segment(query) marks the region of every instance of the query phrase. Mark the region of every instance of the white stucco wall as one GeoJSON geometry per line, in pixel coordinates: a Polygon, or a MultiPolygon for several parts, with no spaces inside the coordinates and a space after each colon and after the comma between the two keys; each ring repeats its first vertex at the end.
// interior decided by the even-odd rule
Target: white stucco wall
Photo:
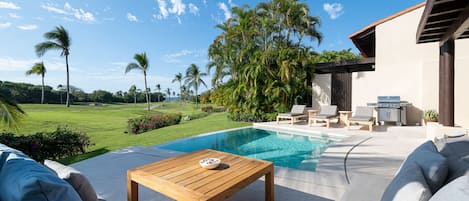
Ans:
{"type": "Polygon", "coordinates": [[[313,92],[312,97],[312,108],[315,109],[319,109],[321,105],[330,105],[331,103],[331,75],[329,74],[315,74],[315,76],[314,80],[312,84],[312,88],[313,92]]]}
{"type": "MultiPolygon", "coordinates": [[[[376,63],[374,72],[368,72],[354,73],[352,80],[352,109],[356,106],[364,105],[368,102],[375,102],[378,95],[398,95],[403,100],[408,101],[414,105],[408,112],[408,122],[410,125],[422,122],[421,121],[423,110],[432,109],[438,110],[438,87],[439,47],[439,43],[416,44],[416,33],[419,21],[423,11],[423,7],[376,26],[376,63]]],[[[456,41],[456,58],[456,72],[455,109],[456,107],[455,123],[469,128],[469,105],[469,96],[467,92],[463,92],[465,86],[469,86],[469,79],[465,78],[469,73],[469,42],[465,40],[456,41]]]]}

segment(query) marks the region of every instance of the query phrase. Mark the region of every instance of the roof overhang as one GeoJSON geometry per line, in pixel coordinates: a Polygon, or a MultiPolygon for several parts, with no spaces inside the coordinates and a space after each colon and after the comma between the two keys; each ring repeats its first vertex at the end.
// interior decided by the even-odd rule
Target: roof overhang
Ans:
{"type": "Polygon", "coordinates": [[[341,73],[361,72],[364,71],[374,71],[375,69],[375,58],[373,57],[369,57],[369,58],[350,60],[341,61],[337,62],[319,63],[315,65],[315,74],[341,73]]]}
{"type": "Polygon", "coordinates": [[[469,0],[428,0],[417,30],[417,43],[439,42],[442,44],[451,39],[458,39],[469,38],[469,0]]]}

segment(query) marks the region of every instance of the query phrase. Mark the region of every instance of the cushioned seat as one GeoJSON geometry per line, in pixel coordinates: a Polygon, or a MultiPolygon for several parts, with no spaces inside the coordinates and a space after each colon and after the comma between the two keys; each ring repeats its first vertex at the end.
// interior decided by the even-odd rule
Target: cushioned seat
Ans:
{"type": "Polygon", "coordinates": [[[373,112],[373,108],[364,106],[357,106],[354,114],[351,118],[350,117],[346,123],[347,123],[347,127],[350,128],[350,125],[354,123],[359,124],[363,124],[368,125],[370,133],[371,131],[372,133],[374,121],[373,112]]]}
{"type": "Polygon", "coordinates": [[[280,120],[283,119],[288,119],[292,122],[290,123],[293,124],[300,118],[302,118],[307,117],[306,110],[306,105],[293,105],[292,109],[291,109],[290,113],[279,113],[276,119],[277,124],[279,124],[280,120]]]}
{"type": "Polygon", "coordinates": [[[0,173],[0,200],[7,201],[77,201],[81,201],[80,197],[70,184],[60,178],[52,171],[40,164],[15,150],[8,150],[12,152],[9,152],[3,148],[2,155],[2,159],[4,159],[0,173]]]}
{"type": "Polygon", "coordinates": [[[370,121],[374,118],[373,117],[365,116],[356,116],[352,117],[348,120],[355,121],[370,121]]]}

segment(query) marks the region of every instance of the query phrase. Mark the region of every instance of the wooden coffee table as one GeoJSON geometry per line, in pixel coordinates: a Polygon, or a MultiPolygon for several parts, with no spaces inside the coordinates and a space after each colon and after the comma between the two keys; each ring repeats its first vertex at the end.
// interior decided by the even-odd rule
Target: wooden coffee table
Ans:
{"type": "Polygon", "coordinates": [[[209,201],[224,200],[253,182],[265,175],[265,201],[274,201],[274,168],[273,163],[249,158],[227,153],[207,149],[182,155],[167,159],[146,165],[127,171],[127,181],[128,201],[138,201],[138,183],[176,200],[193,201],[200,201],[204,200],[209,201]],[[222,163],[217,169],[209,170],[200,167],[199,161],[204,158],[220,158],[222,163]]]}

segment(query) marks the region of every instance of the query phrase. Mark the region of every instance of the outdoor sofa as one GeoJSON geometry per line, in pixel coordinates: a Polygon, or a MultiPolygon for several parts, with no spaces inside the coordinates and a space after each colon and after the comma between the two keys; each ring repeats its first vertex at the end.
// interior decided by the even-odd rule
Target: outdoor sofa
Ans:
{"type": "Polygon", "coordinates": [[[283,119],[289,119],[291,124],[293,125],[298,119],[308,117],[308,115],[306,109],[306,105],[293,105],[292,109],[291,109],[290,113],[279,113],[276,119],[277,124],[279,124],[280,120],[283,119]]]}
{"type": "Polygon", "coordinates": [[[0,143],[0,200],[5,201],[91,201],[95,201],[99,200],[93,188],[85,176],[78,171],[72,168],[53,161],[45,161],[46,166],[39,163],[30,158],[22,152],[4,145],[0,143]]]}
{"type": "Polygon", "coordinates": [[[338,121],[337,114],[337,106],[335,105],[322,105],[320,108],[319,114],[314,115],[310,116],[309,117],[308,121],[308,125],[312,126],[312,123],[316,124],[318,120],[319,121],[325,121],[326,123],[326,127],[329,128],[330,126],[330,121],[333,119],[337,119],[338,121]]]}
{"type": "Polygon", "coordinates": [[[341,201],[410,201],[456,201],[469,200],[469,140],[463,136],[464,140],[455,140],[452,142],[438,142],[436,147],[432,141],[428,141],[418,147],[406,158],[393,178],[386,178],[369,175],[357,175],[351,178],[351,184],[341,198],[341,201]]]}

